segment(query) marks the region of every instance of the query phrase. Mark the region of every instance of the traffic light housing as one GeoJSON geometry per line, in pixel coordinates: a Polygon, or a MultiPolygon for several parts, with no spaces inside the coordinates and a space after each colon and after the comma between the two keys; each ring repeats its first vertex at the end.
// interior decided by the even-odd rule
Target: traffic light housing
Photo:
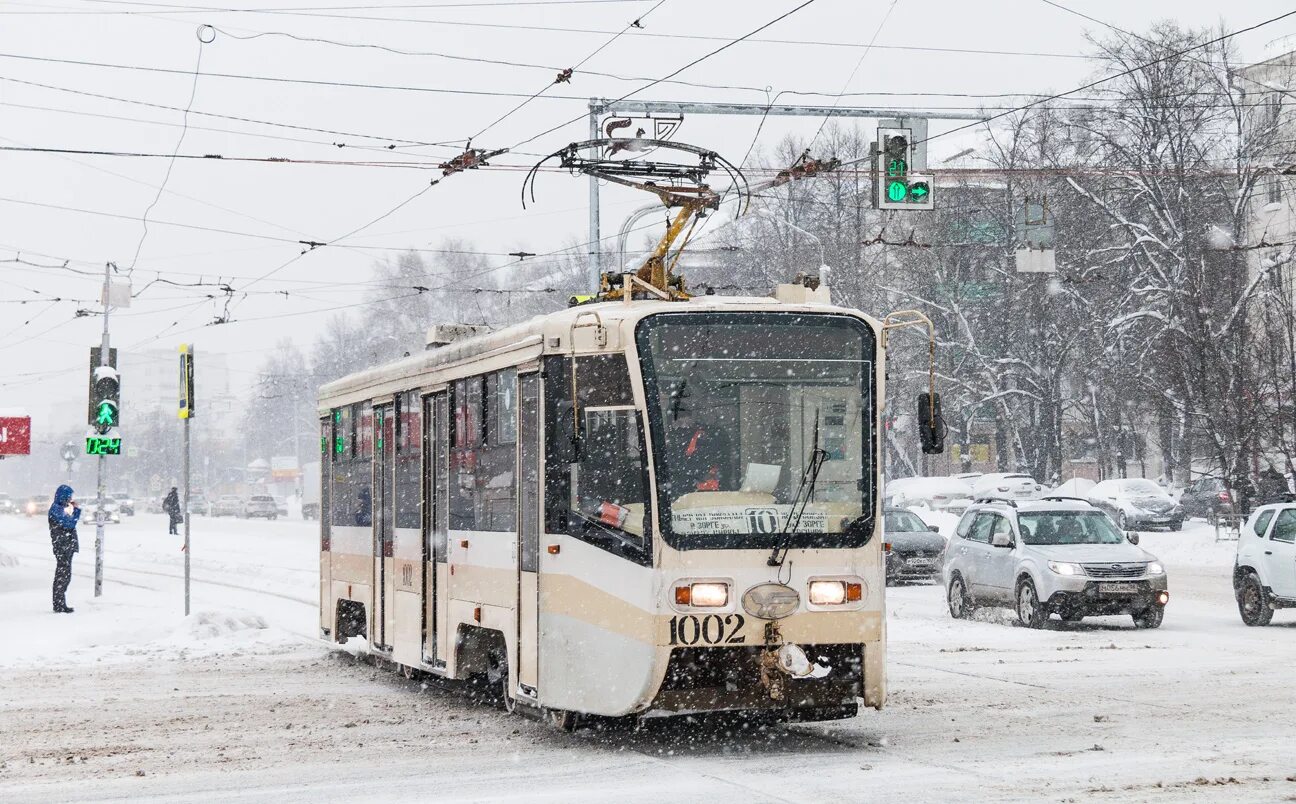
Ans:
{"type": "Polygon", "coordinates": [[[879,209],[929,210],[934,208],[933,197],[934,184],[930,176],[910,172],[913,149],[911,130],[906,128],[878,128],[874,167],[876,200],[875,207],[879,209]]]}
{"type": "Polygon", "coordinates": [[[101,435],[120,425],[120,382],[116,370],[108,366],[101,366],[94,369],[92,404],[93,419],[91,423],[101,435]]]}
{"type": "Polygon", "coordinates": [[[101,351],[99,347],[92,347],[90,351],[88,386],[87,422],[96,433],[103,434],[119,425],[121,410],[120,387],[120,376],[117,371],[117,349],[110,349],[107,365],[101,365],[101,351]]]}

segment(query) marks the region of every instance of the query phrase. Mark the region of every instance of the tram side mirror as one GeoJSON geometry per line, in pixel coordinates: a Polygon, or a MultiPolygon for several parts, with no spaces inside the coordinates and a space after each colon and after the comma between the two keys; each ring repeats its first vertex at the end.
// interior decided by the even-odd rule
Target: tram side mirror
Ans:
{"type": "Polygon", "coordinates": [[[554,447],[559,463],[578,463],[581,459],[581,441],[583,437],[583,427],[578,428],[572,402],[560,402],[558,406],[557,437],[554,447]]]}
{"type": "Polygon", "coordinates": [[[940,454],[944,452],[946,430],[941,411],[940,394],[932,393],[922,393],[918,395],[917,406],[919,433],[923,454],[940,454]]]}

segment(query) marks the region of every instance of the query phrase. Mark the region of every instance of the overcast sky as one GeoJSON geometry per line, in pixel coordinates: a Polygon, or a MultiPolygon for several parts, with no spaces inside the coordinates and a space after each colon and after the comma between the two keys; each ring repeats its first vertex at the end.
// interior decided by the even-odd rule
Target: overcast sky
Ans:
{"type": "MultiPolygon", "coordinates": [[[[141,219],[168,173],[168,159],[0,151],[0,258],[69,265],[70,270],[0,263],[0,407],[25,406],[36,415],[38,429],[62,430],[80,423],[49,420],[50,400],[84,402],[87,347],[99,341],[100,317],[74,318],[78,307],[98,311],[98,272],[109,259],[130,275],[136,293],[157,277],[179,283],[221,279],[240,292],[227,325],[207,326],[225,307],[203,296],[216,290],[155,283],[113,317],[113,344],[126,349],[173,349],[183,341],[230,354],[237,380],[249,380],[264,351],[286,334],[306,343],[332,310],[362,301],[374,262],[410,247],[435,249],[452,236],[507,264],[509,251],[543,252],[586,239],[586,183],[562,174],[542,175],[537,204],[524,211],[518,202],[523,170],[481,171],[453,176],[338,247],[319,248],[301,257],[299,241],[333,241],[390,210],[441,175],[428,167],[456,152],[471,135],[479,148],[509,147],[585,113],[588,96],[622,96],[648,82],[577,74],[494,126],[487,125],[553,80],[556,69],[576,65],[640,15],[642,24],[589,59],[584,69],[638,79],[661,77],[798,6],[794,0],[575,0],[567,3],[442,0],[265,0],[258,14],[171,3],[116,0],[7,1],[0,8],[0,146],[172,154],[181,138],[183,110],[193,92],[192,111],[180,154],[401,163],[398,167],[177,159],[144,229],[141,219]],[[401,89],[312,85],[301,80],[405,87],[401,89]],[[449,59],[431,53],[541,66],[513,66],[449,59]],[[215,26],[214,41],[201,45],[196,34],[203,23],[215,26]],[[218,73],[294,81],[219,77],[218,73]]],[[[1071,89],[1094,74],[1084,33],[1103,29],[1042,0],[817,0],[757,35],[681,73],[676,79],[737,89],[658,84],[634,96],[649,99],[766,102],[761,90],[899,93],[844,99],[842,105],[962,110],[980,101],[926,93],[1042,93],[1071,89]]],[[[1065,0],[1063,4],[1104,22],[1140,32],[1169,16],[1186,25],[1243,28],[1291,10],[1278,0],[1245,0],[1229,3],[1158,0],[1065,0]]],[[[676,137],[740,160],[756,133],[756,117],[693,117],[676,137]]],[[[587,133],[583,119],[519,147],[495,163],[521,167],[587,133]]],[[[1278,53],[1296,25],[1292,18],[1235,38],[1243,58],[1256,61],[1278,53]]],[[[646,199],[634,191],[610,189],[602,196],[605,236],[646,199]]],[[[790,133],[813,134],[820,119],[771,118],[756,146],[771,147],[790,133]]],[[[525,267],[484,279],[526,285],[525,267]]],[[[832,100],[783,95],[781,102],[832,104],[832,100]]]]}

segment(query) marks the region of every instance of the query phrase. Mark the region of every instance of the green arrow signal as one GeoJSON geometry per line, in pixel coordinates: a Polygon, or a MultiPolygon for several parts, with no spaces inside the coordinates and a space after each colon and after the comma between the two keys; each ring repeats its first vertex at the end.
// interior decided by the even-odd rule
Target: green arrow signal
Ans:
{"type": "Polygon", "coordinates": [[[921,201],[929,192],[928,185],[921,183],[917,183],[910,188],[910,193],[916,198],[921,201]]]}
{"type": "Polygon", "coordinates": [[[103,425],[112,426],[116,424],[116,414],[115,407],[111,401],[105,400],[99,403],[97,410],[97,414],[96,425],[103,425]]]}

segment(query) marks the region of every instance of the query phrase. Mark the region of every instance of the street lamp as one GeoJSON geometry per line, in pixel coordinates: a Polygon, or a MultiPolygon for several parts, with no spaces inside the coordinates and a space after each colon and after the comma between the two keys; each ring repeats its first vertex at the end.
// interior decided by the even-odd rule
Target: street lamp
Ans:
{"type": "Polygon", "coordinates": [[[760,208],[752,210],[752,213],[777,223],[781,223],[796,231],[801,233],[810,238],[815,242],[819,250],[820,256],[819,277],[821,282],[826,285],[830,285],[830,275],[831,269],[826,263],[826,258],[824,246],[820,238],[811,232],[788,220],[777,215],[766,209],[760,208]]]}

